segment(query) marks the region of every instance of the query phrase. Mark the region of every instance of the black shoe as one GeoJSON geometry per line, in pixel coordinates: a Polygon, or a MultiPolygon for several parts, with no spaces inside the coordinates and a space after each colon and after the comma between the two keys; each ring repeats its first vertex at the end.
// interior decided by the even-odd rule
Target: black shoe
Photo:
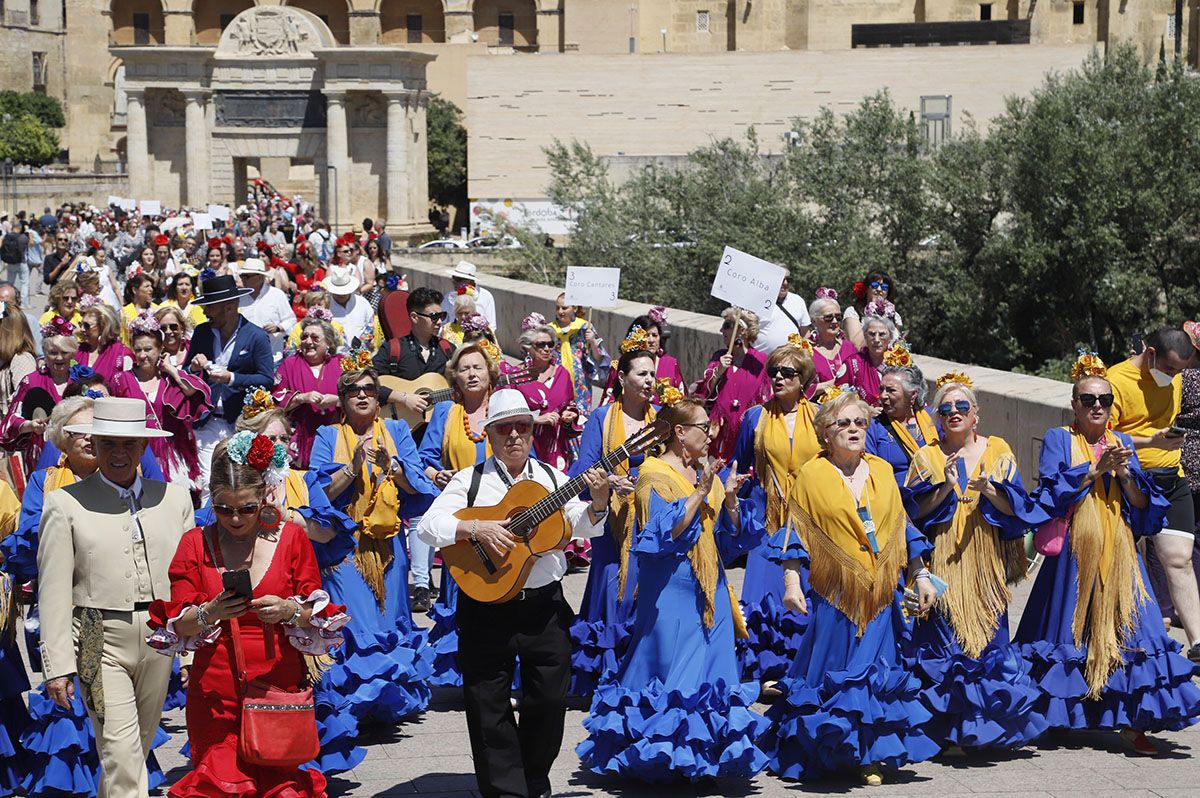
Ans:
{"type": "Polygon", "coordinates": [[[411,600],[412,612],[426,613],[430,610],[431,604],[430,592],[428,588],[422,586],[418,586],[413,589],[411,600]]]}
{"type": "Polygon", "coordinates": [[[1190,661],[1194,663],[1200,664],[1200,643],[1195,643],[1187,651],[1187,656],[1190,661]]]}
{"type": "Polygon", "coordinates": [[[434,601],[440,597],[440,591],[439,587],[431,582],[429,586],[428,590],[434,601]]]}

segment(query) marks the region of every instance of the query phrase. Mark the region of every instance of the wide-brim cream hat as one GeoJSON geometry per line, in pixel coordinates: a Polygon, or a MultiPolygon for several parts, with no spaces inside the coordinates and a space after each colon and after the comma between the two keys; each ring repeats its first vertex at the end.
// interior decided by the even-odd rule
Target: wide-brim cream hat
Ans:
{"type": "Polygon", "coordinates": [[[450,272],[451,278],[457,278],[474,282],[478,282],[478,270],[476,265],[464,260],[460,260],[450,272]]]}
{"type": "Polygon", "coordinates": [[[488,413],[483,425],[484,429],[495,422],[522,417],[528,417],[534,421],[539,415],[529,408],[524,395],[516,389],[509,388],[498,390],[492,394],[488,402],[488,413]]]}
{"type": "Polygon", "coordinates": [[[265,263],[262,259],[251,257],[245,259],[239,269],[239,273],[244,274],[255,274],[268,276],[269,272],[265,263]]]}
{"type": "Polygon", "coordinates": [[[172,432],[146,428],[146,404],[142,400],[112,397],[102,397],[95,400],[92,409],[94,418],[90,424],[67,425],[63,429],[69,433],[88,434],[94,436],[132,438],[159,438],[172,437],[172,432]]]}
{"type": "Polygon", "coordinates": [[[328,269],[327,275],[320,285],[330,294],[344,296],[356,293],[361,284],[357,275],[349,266],[331,265],[328,269]]]}

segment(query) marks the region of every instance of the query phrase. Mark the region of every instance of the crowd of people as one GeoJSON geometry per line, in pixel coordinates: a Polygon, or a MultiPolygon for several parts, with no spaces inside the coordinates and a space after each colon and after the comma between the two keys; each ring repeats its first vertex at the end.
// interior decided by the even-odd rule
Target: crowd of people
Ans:
{"type": "Polygon", "coordinates": [[[1071,425],[1045,430],[1037,474],[1021,474],[1009,443],[990,433],[970,376],[956,371],[928,381],[907,349],[894,281],[876,271],[840,294],[823,286],[805,303],[786,279],[769,314],[730,308],[722,314],[722,342],[700,374],[682,374],[664,307],[647,308],[611,346],[563,295],[553,308],[528,308],[519,330],[497,330],[496,302],[469,261],[452,268],[453,293],[409,283],[393,266],[384,220],[367,220],[338,237],[302,202],[261,187],[215,231],[192,232],[185,211],[154,218],[114,208],[69,207],[5,220],[0,246],[11,280],[0,285],[1,590],[0,795],[141,797],[164,780],[154,758],[163,710],[185,705],[190,772],[168,788],[170,796],[325,796],[327,777],[361,763],[360,728],[419,718],[437,687],[461,687],[479,791],[486,796],[550,796],[569,695],[591,702],[578,760],[597,775],[647,781],[772,774],[801,781],[849,771],[867,785],[881,785],[892,770],[955,749],[1022,748],[1052,729],[1111,729],[1137,755],[1161,753],[1149,735],[1200,721],[1200,593],[1193,557],[1200,479],[1200,385],[1200,324],[1154,331],[1119,365],[1082,352],[1072,371],[1071,425]],[[437,552],[464,542],[491,564],[529,542],[511,521],[461,515],[499,502],[523,480],[554,496],[570,541],[537,558],[513,596],[487,602],[462,590],[437,552]],[[1028,606],[1010,635],[1011,590],[1038,563],[1028,606]],[[562,577],[587,570],[581,606],[567,603],[562,577]],[[45,680],[31,688],[15,639],[24,630],[30,669],[45,680]],[[46,305],[31,306],[30,279],[45,283],[46,305]],[[745,562],[740,595],[725,569],[745,562]],[[1167,631],[1178,623],[1191,644],[1182,650],[1167,631]]]}

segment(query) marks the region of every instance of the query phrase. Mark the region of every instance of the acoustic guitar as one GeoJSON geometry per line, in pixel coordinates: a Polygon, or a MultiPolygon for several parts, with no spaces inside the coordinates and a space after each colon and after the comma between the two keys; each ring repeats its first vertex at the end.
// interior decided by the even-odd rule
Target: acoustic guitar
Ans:
{"type": "MultiPolygon", "coordinates": [[[[380,405],[380,417],[396,420],[405,420],[413,430],[427,421],[428,415],[437,403],[452,400],[452,391],[444,375],[432,371],[413,380],[406,380],[396,377],[382,375],[379,379],[380,385],[395,392],[415,393],[426,398],[428,404],[425,413],[417,413],[407,408],[391,403],[380,405]]],[[[497,388],[509,387],[529,383],[532,379],[526,368],[523,367],[511,374],[501,375],[497,388]]]]}
{"type": "MultiPolygon", "coordinates": [[[[572,529],[561,510],[571,500],[578,496],[587,486],[582,473],[552,492],[533,480],[522,480],[513,485],[499,504],[464,508],[454,515],[461,520],[511,520],[507,530],[517,538],[517,545],[498,560],[478,541],[463,540],[439,550],[442,560],[461,590],[473,599],[483,603],[497,603],[510,600],[522,590],[533,566],[540,556],[565,547],[572,538],[572,529]]],[[[623,445],[603,457],[595,466],[610,473],[617,464],[660,443],[670,430],[665,422],[656,420],[633,436],[623,445]]]]}

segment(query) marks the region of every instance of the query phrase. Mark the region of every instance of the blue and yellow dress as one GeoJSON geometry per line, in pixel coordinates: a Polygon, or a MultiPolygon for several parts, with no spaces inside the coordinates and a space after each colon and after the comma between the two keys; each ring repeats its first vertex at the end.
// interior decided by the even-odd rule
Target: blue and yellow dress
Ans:
{"type": "Polygon", "coordinates": [[[685,517],[687,497],[696,489],[670,465],[650,456],[640,467],[635,494],[637,523],[631,550],[638,563],[639,598],[629,646],[615,674],[608,674],[596,689],[585,725],[590,736],[576,748],[584,766],[596,772],[661,782],[672,778],[749,777],[765,768],[766,756],[754,743],[766,729],[766,718],[750,709],[759,694],[757,682],[741,685],[733,638],[746,635],[741,615],[722,565],[757,544],[757,538],[736,528],[723,508],[724,489],[717,479],[689,525],[675,537],[672,530],[685,517]]]}
{"type": "Polygon", "coordinates": [[[904,487],[912,460],[918,450],[928,444],[936,443],[939,438],[938,428],[929,413],[923,408],[917,410],[914,416],[914,423],[910,426],[889,418],[883,413],[871,420],[866,439],[866,451],[887,461],[892,465],[898,485],[904,487]]]}
{"type": "MultiPolygon", "coordinates": [[[[753,472],[753,477],[744,493],[758,507],[742,518],[744,527],[753,518],[766,522],[763,530],[745,530],[761,541],[747,556],[741,599],[748,637],[737,641],[742,678],[762,682],[775,681],[782,677],[793,660],[807,624],[807,617],[783,607],[783,567],[768,556],[770,538],[786,524],[787,502],[801,466],[821,452],[812,421],[817,407],[802,397],[796,407],[796,416],[791,436],[787,431],[785,415],[775,400],[745,411],[732,458],[740,473],[753,472]]],[[[801,585],[807,590],[807,574],[801,569],[801,585]]]]}
{"type": "Polygon", "coordinates": [[[1040,693],[1009,634],[1008,605],[1012,597],[1008,586],[1025,578],[1028,566],[1023,540],[1026,531],[1049,521],[1048,515],[1025,492],[1011,449],[1003,439],[989,435],[983,454],[970,475],[963,469],[944,502],[919,518],[916,504],[943,484],[947,457],[936,442],[922,447],[913,457],[905,489],[909,515],[933,544],[929,568],[950,585],[925,618],[915,619],[904,648],[907,667],[922,681],[922,701],[933,717],[924,730],[938,744],[978,747],[1019,747],[1039,737],[1048,727],[1044,716],[1034,710],[1040,693]],[[1012,507],[1012,515],[1003,513],[967,484],[975,476],[986,476],[1012,507]]]}
{"type": "MultiPolygon", "coordinates": [[[[1128,469],[1131,477],[1150,500],[1145,510],[1129,506],[1114,475],[1105,475],[1084,489],[1080,487],[1098,452],[1071,428],[1051,428],[1044,437],[1040,458],[1040,481],[1034,497],[1053,518],[1066,518],[1069,524],[1061,554],[1044,558],[1015,637],[1042,692],[1038,709],[1055,729],[1129,729],[1146,732],[1183,729],[1200,719],[1200,691],[1192,681],[1200,670],[1179,653],[1180,647],[1165,632],[1135,539],[1161,530],[1169,504],[1133,455],[1128,469]]],[[[1105,441],[1131,447],[1131,439],[1122,432],[1107,432],[1105,441]]]]}
{"type": "Polygon", "coordinates": [[[781,561],[808,560],[811,585],[807,595],[809,623],[788,673],[776,684],[782,695],[766,714],[772,726],[759,742],[770,758],[770,769],[786,779],[810,779],[842,768],[875,765],[894,767],[931,758],[940,749],[923,731],[931,716],[920,700],[920,682],[901,662],[900,644],[905,626],[898,584],[907,561],[927,554],[930,545],[908,521],[890,463],[877,457],[864,455],[870,474],[857,502],[836,468],[824,453],[802,466],[789,502],[788,523],[774,538],[773,555],[781,561]],[[867,535],[862,513],[872,520],[875,541],[867,535]]]}

